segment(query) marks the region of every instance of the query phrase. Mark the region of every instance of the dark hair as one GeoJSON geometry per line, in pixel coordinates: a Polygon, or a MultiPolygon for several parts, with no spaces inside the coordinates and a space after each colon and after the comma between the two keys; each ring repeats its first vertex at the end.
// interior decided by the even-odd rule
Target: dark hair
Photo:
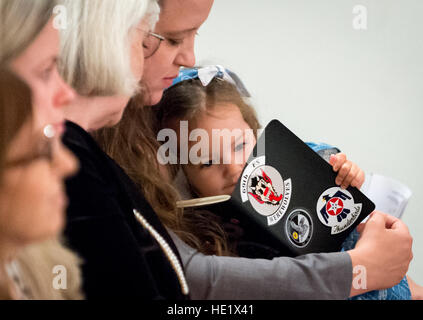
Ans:
{"type": "Polygon", "coordinates": [[[218,104],[229,103],[236,105],[239,109],[244,119],[256,135],[258,129],[261,127],[254,109],[250,104],[248,104],[242,95],[234,85],[226,81],[215,78],[207,86],[203,86],[199,79],[194,79],[183,81],[165,91],[162,99],[158,105],[154,108],[156,116],[156,125],[155,129],[156,133],[161,129],[168,126],[174,119],[194,120],[200,114],[212,108],[218,104]]]}
{"type": "Polygon", "coordinates": [[[28,85],[13,73],[7,69],[0,68],[0,179],[3,174],[6,154],[10,143],[24,123],[31,116],[31,109],[32,101],[31,91],[28,85]]]}
{"type": "MultiPolygon", "coordinates": [[[[3,177],[5,166],[5,162],[7,151],[12,141],[31,114],[31,90],[25,83],[9,70],[0,67],[0,184],[3,177]]],[[[0,299],[11,299],[9,288],[8,279],[0,279],[0,299]]],[[[2,264],[0,272],[4,273],[3,266],[2,264]]]]}

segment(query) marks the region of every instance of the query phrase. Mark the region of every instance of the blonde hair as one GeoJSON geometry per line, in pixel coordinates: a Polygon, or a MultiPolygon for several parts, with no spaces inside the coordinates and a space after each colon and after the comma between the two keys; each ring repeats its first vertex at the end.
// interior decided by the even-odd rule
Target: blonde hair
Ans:
{"type": "Polygon", "coordinates": [[[138,26],[142,19],[148,19],[152,28],[158,19],[159,7],[156,0],[62,0],[67,10],[67,28],[61,31],[61,72],[63,77],[80,95],[89,96],[107,96],[118,95],[133,96],[139,87],[138,80],[134,76],[131,69],[130,47],[132,30],[138,26]]]}
{"type": "Polygon", "coordinates": [[[38,0],[34,1],[22,0],[0,0],[0,64],[8,64],[13,59],[20,55],[33,41],[45,26],[52,16],[52,10],[57,3],[56,0],[38,0]]]}
{"type": "Polygon", "coordinates": [[[79,266],[82,263],[78,256],[62,244],[60,240],[55,239],[39,243],[33,244],[25,247],[18,255],[16,260],[19,268],[22,283],[28,291],[29,298],[37,300],[80,300],[84,298],[81,289],[81,274],[79,266]],[[55,287],[55,277],[60,276],[66,283],[60,283],[60,288],[55,287]],[[61,274],[57,270],[61,270],[61,274]],[[61,268],[56,270],[57,267],[61,268]]]}

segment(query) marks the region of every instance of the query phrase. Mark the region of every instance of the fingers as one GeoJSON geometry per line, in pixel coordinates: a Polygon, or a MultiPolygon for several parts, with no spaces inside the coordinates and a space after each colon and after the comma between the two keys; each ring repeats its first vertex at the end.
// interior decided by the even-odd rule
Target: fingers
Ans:
{"type": "Polygon", "coordinates": [[[345,154],[341,153],[339,153],[335,155],[331,155],[330,160],[331,161],[329,161],[332,166],[334,171],[337,172],[338,172],[342,165],[346,162],[347,158],[345,154]]]}
{"type": "Polygon", "coordinates": [[[361,189],[362,186],[365,180],[365,174],[363,170],[359,169],[359,171],[355,178],[352,181],[350,185],[359,189],[361,189]]]}
{"type": "Polygon", "coordinates": [[[361,222],[356,228],[356,230],[360,233],[362,233],[366,227],[367,223],[375,213],[377,211],[374,211],[368,215],[366,222],[361,222]]]}
{"type": "Polygon", "coordinates": [[[380,211],[375,211],[370,214],[369,218],[366,223],[366,225],[370,226],[370,225],[376,228],[385,229],[383,230],[390,229],[402,229],[404,224],[398,219],[392,216],[387,214],[380,211]]]}
{"type": "Polygon", "coordinates": [[[370,216],[369,220],[373,218],[375,216],[377,216],[377,219],[383,222],[386,229],[402,229],[407,228],[405,224],[399,219],[395,217],[380,211],[374,211],[370,216]]]}
{"type": "Polygon", "coordinates": [[[388,216],[386,214],[379,211],[375,211],[371,213],[368,220],[366,224],[369,225],[374,225],[383,226],[385,229],[386,223],[386,217],[384,216],[388,216]]]}
{"type": "Polygon", "coordinates": [[[339,170],[338,175],[336,178],[335,183],[345,189],[349,184],[355,177],[356,176],[351,176],[356,174],[356,172],[352,172],[353,166],[352,162],[348,161],[344,162],[346,163],[343,163],[339,170]]]}
{"type": "Polygon", "coordinates": [[[357,226],[357,232],[361,233],[367,228],[374,228],[379,229],[390,230],[398,232],[405,234],[409,233],[408,227],[399,219],[380,211],[375,211],[370,214],[368,219],[366,223],[362,223],[357,226]]]}
{"type": "Polygon", "coordinates": [[[350,185],[354,187],[360,188],[364,182],[365,178],[364,170],[363,172],[357,165],[352,162],[347,160],[347,158],[345,154],[340,153],[336,155],[332,155],[329,161],[332,166],[334,171],[339,173],[336,178],[335,183],[345,189],[350,185]]]}
{"type": "Polygon", "coordinates": [[[344,189],[351,185],[352,181],[357,177],[360,171],[360,168],[351,162],[348,162],[341,168],[340,173],[340,174],[343,173],[344,166],[346,166],[345,173],[346,171],[346,173],[345,177],[341,183],[341,187],[344,189]]]}
{"type": "Polygon", "coordinates": [[[401,220],[394,217],[388,215],[389,220],[386,221],[386,227],[389,229],[394,230],[410,232],[408,230],[408,228],[401,220]]]}
{"type": "Polygon", "coordinates": [[[333,167],[336,161],[337,157],[335,154],[332,154],[329,159],[329,164],[333,167]]]}

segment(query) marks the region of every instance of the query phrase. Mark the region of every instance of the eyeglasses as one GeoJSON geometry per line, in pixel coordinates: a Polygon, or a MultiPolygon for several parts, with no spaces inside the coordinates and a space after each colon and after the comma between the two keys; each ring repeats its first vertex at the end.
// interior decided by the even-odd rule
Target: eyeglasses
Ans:
{"type": "Polygon", "coordinates": [[[14,160],[6,162],[5,167],[10,168],[28,165],[33,161],[41,159],[45,159],[51,163],[54,157],[54,145],[56,141],[56,131],[53,125],[48,125],[43,128],[42,137],[43,141],[39,142],[37,150],[33,150],[30,154],[14,160]]]}
{"type": "Polygon", "coordinates": [[[143,43],[144,53],[144,59],[146,59],[152,56],[156,53],[159,48],[162,41],[166,40],[167,39],[162,36],[152,32],[149,32],[143,43]]]}

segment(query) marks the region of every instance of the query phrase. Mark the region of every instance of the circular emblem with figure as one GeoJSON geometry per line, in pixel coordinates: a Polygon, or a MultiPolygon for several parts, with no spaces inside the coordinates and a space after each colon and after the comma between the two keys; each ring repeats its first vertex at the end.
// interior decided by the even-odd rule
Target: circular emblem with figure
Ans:
{"type": "Polygon", "coordinates": [[[242,174],[241,183],[241,197],[243,202],[249,201],[254,210],[261,215],[267,217],[268,225],[275,225],[284,215],[289,206],[292,190],[292,186],[291,179],[284,180],[279,172],[274,168],[265,164],[265,157],[261,157],[251,161],[242,174]]]}
{"type": "Polygon", "coordinates": [[[351,193],[338,187],[333,187],[322,193],[317,202],[316,209],[319,220],[325,225],[332,228],[331,234],[338,234],[350,228],[354,224],[361,212],[362,207],[362,203],[355,203],[351,193]]]}
{"type": "Polygon", "coordinates": [[[286,221],[285,228],[286,234],[289,240],[297,247],[302,248],[306,247],[309,243],[312,237],[313,231],[313,227],[312,220],[309,214],[304,210],[300,209],[296,209],[290,213],[286,221]]]}

